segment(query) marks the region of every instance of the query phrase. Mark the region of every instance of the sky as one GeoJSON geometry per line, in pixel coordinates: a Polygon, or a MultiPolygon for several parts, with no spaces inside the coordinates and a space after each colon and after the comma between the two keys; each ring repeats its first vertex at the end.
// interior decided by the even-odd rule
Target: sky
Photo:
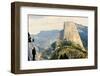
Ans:
{"type": "Polygon", "coordinates": [[[85,26],[88,26],[88,18],[86,17],[75,17],[61,16],[49,16],[35,15],[28,15],[28,20],[29,32],[30,34],[34,34],[34,35],[39,33],[41,31],[45,31],[56,30],[60,30],[64,29],[64,22],[71,21],[76,23],[81,24],[85,26]]]}

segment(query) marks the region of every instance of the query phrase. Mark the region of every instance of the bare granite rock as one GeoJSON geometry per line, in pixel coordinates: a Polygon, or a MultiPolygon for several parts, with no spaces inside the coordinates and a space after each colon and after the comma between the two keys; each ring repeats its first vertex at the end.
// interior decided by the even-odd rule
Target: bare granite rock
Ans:
{"type": "Polygon", "coordinates": [[[81,39],[78,31],[75,23],[73,22],[65,22],[64,25],[64,39],[67,39],[65,40],[70,41],[80,45],[82,47],[84,47],[81,39]]]}

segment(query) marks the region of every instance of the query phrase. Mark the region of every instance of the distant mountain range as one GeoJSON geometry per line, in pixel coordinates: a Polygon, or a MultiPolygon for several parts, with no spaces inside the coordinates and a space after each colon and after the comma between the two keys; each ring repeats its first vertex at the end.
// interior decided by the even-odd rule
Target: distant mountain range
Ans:
{"type": "Polygon", "coordinates": [[[88,27],[86,26],[84,26],[77,24],[77,28],[79,33],[84,46],[87,50],[88,47],[88,27]]]}
{"type": "MultiPolygon", "coordinates": [[[[39,31],[41,32],[36,35],[32,35],[31,33],[31,38],[34,39],[34,43],[40,48],[43,50],[44,49],[46,49],[50,47],[53,42],[57,41],[58,37],[59,37],[59,33],[61,33],[61,37],[63,37],[64,30],[62,29],[63,30],[58,30],[44,31],[39,31]]],[[[77,28],[82,41],[85,48],[89,47],[88,46],[88,27],[86,26],[84,26],[77,24],[77,28]]]]}
{"type": "Polygon", "coordinates": [[[41,48],[45,48],[45,49],[50,47],[51,44],[57,40],[58,36],[58,34],[61,32],[58,30],[53,30],[49,31],[39,31],[41,32],[36,35],[31,35],[32,39],[34,39],[34,43],[41,48]]]}

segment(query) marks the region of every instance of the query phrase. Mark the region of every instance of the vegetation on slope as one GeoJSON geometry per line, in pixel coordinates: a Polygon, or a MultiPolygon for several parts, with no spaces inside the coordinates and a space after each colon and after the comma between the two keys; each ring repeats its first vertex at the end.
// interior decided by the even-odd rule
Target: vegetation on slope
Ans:
{"type": "Polygon", "coordinates": [[[87,58],[87,51],[83,49],[80,45],[70,41],[62,40],[58,42],[60,43],[58,45],[57,46],[55,41],[51,46],[53,47],[54,52],[51,54],[50,59],[74,59],[87,58]]]}

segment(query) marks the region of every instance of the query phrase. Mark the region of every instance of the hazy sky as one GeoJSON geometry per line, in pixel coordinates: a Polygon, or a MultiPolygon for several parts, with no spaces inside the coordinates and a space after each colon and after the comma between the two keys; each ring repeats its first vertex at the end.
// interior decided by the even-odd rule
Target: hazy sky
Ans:
{"type": "Polygon", "coordinates": [[[65,16],[67,17],[61,16],[43,16],[33,15],[29,15],[29,20],[28,18],[29,22],[28,25],[29,23],[29,33],[32,34],[36,34],[40,32],[41,31],[54,30],[60,30],[64,28],[64,22],[71,21],[75,22],[76,23],[81,24],[85,26],[89,25],[88,24],[88,18],[86,17],[69,17],[65,16]]]}

